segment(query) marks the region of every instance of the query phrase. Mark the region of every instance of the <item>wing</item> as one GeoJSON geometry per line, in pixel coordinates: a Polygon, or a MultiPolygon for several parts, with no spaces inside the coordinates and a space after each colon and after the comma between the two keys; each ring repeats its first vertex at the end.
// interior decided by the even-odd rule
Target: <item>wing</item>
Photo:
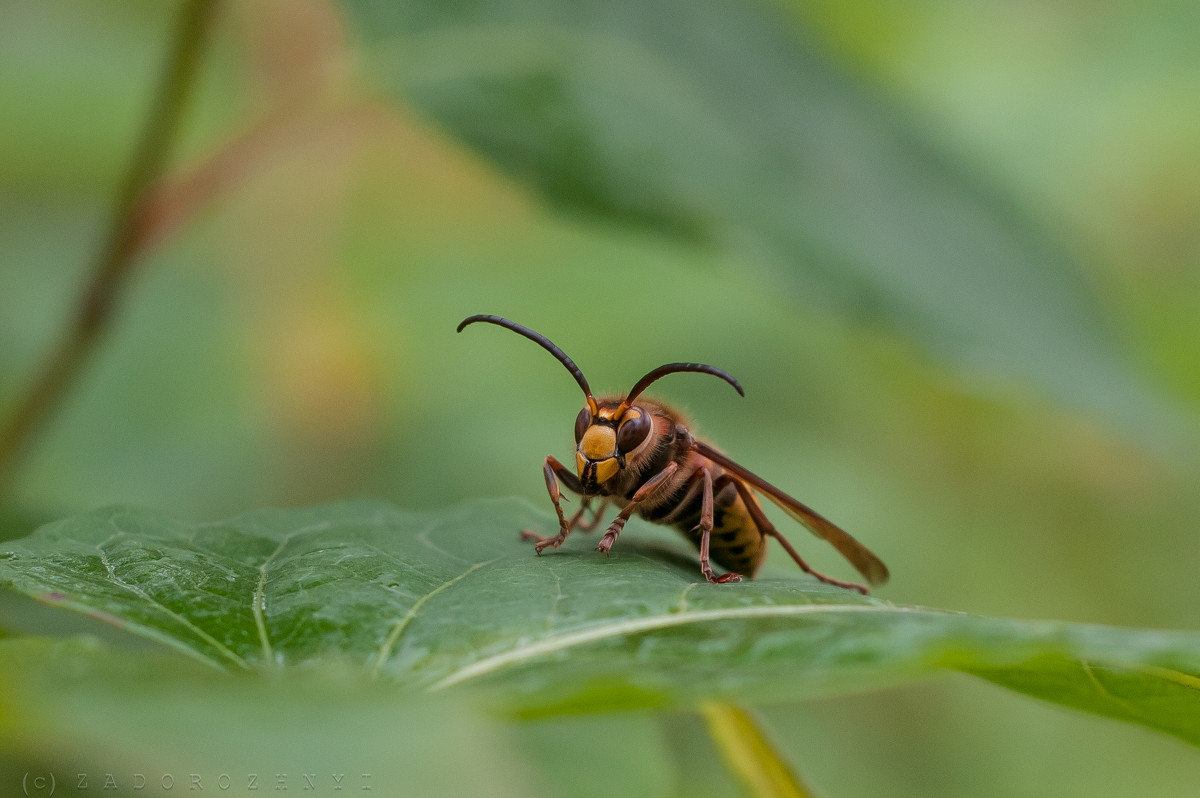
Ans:
{"type": "Polygon", "coordinates": [[[888,570],[881,560],[852,536],[804,504],[788,495],[702,441],[694,440],[692,444],[694,451],[718,464],[735,477],[747,483],[816,535],[833,545],[872,585],[883,584],[889,578],[888,570]]]}

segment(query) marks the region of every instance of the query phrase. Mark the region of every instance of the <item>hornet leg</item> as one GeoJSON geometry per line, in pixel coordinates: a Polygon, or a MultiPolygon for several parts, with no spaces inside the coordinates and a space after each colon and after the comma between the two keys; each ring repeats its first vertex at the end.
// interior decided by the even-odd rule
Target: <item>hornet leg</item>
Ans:
{"type": "MultiPolygon", "coordinates": [[[[582,488],[575,474],[569,471],[554,456],[546,456],[544,463],[544,472],[547,489],[555,508],[560,525],[559,534],[549,537],[539,537],[530,530],[523,530],[521,534],[522,539],[535,539],[535,550],[539,555],[545,547],[557,548],[565,541],[579,514],[569,523],[563,512],[560,501],[566,499],[560,493],[559,480],[574,492],[582,494],[582,488]]],[[[584,507],[588,503],[585,496],[584,507]]]]}
{"type": "Polygon", "coordinates": [[[599,543],[597,550],[605,553],[609,552],[623,528],[629,518],[637,508],[638,504],[649,496],[673,475],[678,469],[678,463],[670,462],[664,469],[641,485],[634,494],[630,501],[620,512],[609,527],[599,543]]]}
{"type": "MultiPolygon", "coordinates": [[[[591,520],[586,522],[580,521],[574,523],[572,528],[587,532],[595,529],[599,524],[608,503],[608,499],[602,497],[591,520]]],[[[586,497],[580,511],[576,513],[576,519],[582,516],[582,509],[587,506],[590,497],[586,497]]]]}
{"type": "MultiPolygon", "coordinates": [[[[595,509],[591,521],[583,521],[582,518],[589,509],[593,496],[584,496],[580,507],[567,522],[568,531],[590,531],[596,528],[606,507],[606,501],[602,501],[595,509]]],[[[522,540],[537,542],[544,538],[534,530],[522,530],[520,536],[522,540]]]]}
{"type": "Polygon", "coordinates": [[[749,486],[737,479],[730,479],[735,485],[756,526],[764,536],[770,536],[778,540],[798,566],[805,572],[813,576],[821,582],[835,586],[856,591],[865,595],[869,592],[865,586],[857,583],[839,580],[817,571],[810,566],[806,562],[779,531],[770,522],[755,498],[749,486]]]}
{"type": "Polygon", "coordinates": [[[701,531],[700,551],[700,565],[702,573],[710,583],[728,583],[739,582],[742,578],[740,574],[730,572],[720,576],[715,575],[711,567],[709,556],[710,538],[714,521],[714,487],[711,471],[707,468],[702,468],[698,470],[702,477],[701,514],[695,530],[701,531]]]}

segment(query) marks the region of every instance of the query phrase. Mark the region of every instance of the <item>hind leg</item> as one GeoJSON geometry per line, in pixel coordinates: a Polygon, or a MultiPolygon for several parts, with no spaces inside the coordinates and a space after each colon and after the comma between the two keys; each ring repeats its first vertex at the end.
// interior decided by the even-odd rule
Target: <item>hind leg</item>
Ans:
{"type": "Polygon", "coordinates": [[[763,535],[772,537],[779,541],[791,557],[802,570],[820,581],[834,586],[857,591],[865,595],[869,590],[863,585],[830,577],[812,568],[799,554],[790,543],[771,523],[756,500],[749,486],[736,478],[728,478],[736,487],[757,528],[763,535]]]}
{"type": "Polygon", "coordinates": [[[702,468],[697,472],[701,475],[702,485],[700,518],[694,530],[700,532],[700,565],[702,573],[710,583],[729,583],[740,582],[742,578],[740,574],[732,572],[717,576],[712,569],[710,561],[710,540],[714,522],[714,484],[711,472],[708,468],[702,468]]]}

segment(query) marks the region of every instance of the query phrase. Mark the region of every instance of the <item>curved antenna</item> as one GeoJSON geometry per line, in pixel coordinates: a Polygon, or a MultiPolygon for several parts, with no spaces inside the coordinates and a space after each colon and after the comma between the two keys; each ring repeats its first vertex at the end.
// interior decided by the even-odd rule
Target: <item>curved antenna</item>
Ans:
{"type": "MultiPolygon", "coordinates": [[[[723,370],[704,364],[682,362],[684,363],[669,363],[652,370],[640,379],[622,402],[626,408],[651,384],[660,378],[668,374],[680,372],[693,372],[710,374],[719,377],[733,386],[741,396],[745,396],[744,392],[737,380],[723,370]]],[[[621,411],[615,415],[620,416],[621,411]]]]}
{"type": "Polygon", "coordinates": [[[567,368],[586,395],[589,407],[594,415],[597,411],[597,406],[587,381],[582,372],[574,361],[560,348],[544,336],[524,326],[499,316],[479,314],[471,316],[463,320],[457,327],[457,332],[461,332],[465,327],[473,323],[482,322],[494,324],[508,329],[528,338],[546,349],[567,368]]]}

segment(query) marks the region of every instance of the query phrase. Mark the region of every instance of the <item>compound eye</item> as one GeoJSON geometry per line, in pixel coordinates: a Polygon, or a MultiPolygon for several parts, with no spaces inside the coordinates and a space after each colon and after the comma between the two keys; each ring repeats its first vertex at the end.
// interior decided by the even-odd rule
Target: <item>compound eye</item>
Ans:
{"type": "Polygon", "coordinates": [[[620,451],[626,453],[630,452],[642,443],[646,438],[652,426],[652,421],[650,416],[637,408],[631,408],[625,419],[619,426],[617,432],[617,444],[620,451]]]}
{"type": "Polygon", "coordinates": [[[589,408],[585,406],[578,415],[575,424],[575,439],[577,444],[580,442],[585,432],[591,424],[592,416],[589,408]]]}

